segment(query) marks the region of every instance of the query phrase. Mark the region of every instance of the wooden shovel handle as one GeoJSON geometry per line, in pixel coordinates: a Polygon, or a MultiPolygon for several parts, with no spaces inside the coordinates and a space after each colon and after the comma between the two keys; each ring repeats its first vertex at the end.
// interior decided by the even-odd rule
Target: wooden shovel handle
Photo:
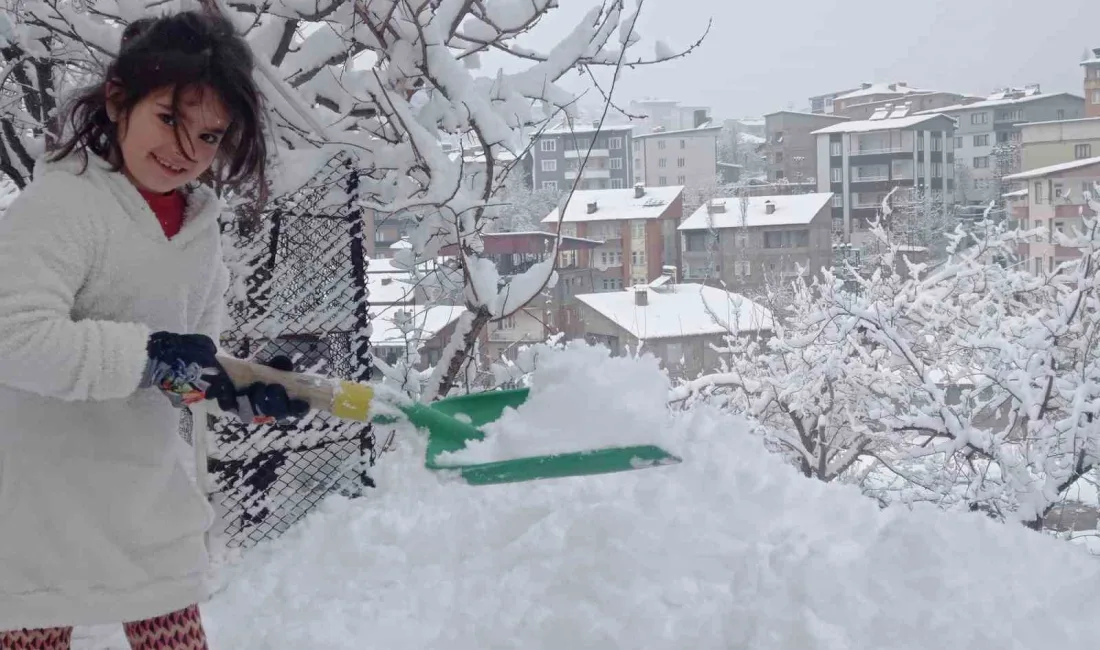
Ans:
{"type": "Polygon", "coordinates": [[[340,418],[358,421],[367,421],[370,417],[370,405],[373,398],[373,389],[367,384],[337,380],[317,375],[278,370],[258,363],[221,355],[216,358],[236,387],[243,388],[257,382],[281,384],[291,398],[304,400],[314,409],[330,413],[340,418]]]}

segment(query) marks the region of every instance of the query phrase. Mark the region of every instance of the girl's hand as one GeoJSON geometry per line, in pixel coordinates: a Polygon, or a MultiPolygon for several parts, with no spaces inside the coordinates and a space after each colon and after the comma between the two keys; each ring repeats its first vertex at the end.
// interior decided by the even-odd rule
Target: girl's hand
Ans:
{"type": "MultiPolygon", "coordinates": [[[[219,372],[218,376],[212,380],[213,384],[206,391],[207,398],[216,400],[221,410],[234,413],[244,422],[253,424],[270,423],[287,424],[308,414],[310,407],[308,403],[302,400],[290,398],[286,390],[282,385],[256,382],[242,389],[235,387],[224,372],[219,372]]],[[[287,356],[276,356],[263,364],[277,369],[287,371],[294,371],[293,362],[287,356]]]]}
{"type": "Polygon", "coordinates": [[[145,372],[139,387],[144,388],[154,386],[166,394],[175,406],[185,406],[207,399],[207,391],[216,377],[222,372],[216,359],[217,347],[209,337],[198,334],[180,334],[168,332],[156,332],[150,336],[147,346],[148,360],[145,372]]]}

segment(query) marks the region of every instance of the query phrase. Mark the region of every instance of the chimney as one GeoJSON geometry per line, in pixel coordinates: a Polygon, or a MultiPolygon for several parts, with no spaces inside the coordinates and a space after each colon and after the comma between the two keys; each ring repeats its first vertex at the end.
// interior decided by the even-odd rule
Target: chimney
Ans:
{"type": "Polygon", "coordinates": [[[384,286],[390,285],[392,282],[392,278],[390,277],[385,277],[381,278],[381,285],[384,286]]]}
{"type": "Polygon", "coordinates": [[[1094,56],[1099,59],[1100,59],[1100,48],[1094,48],[1092,51],[1094,56]]]}
{"type": "Polygon", "coordinates": [[[707,205],[708,214],[726,213],[725,202],[723,201],[715,200],[711,200],[707,205]]]}
{"type": "Polygon", "coordinates": [[[593,214],[597,212],[598,208],[598,203],[595,201],[587,203],[587,214],[593,214]]]}
{"type": "Polygon", "coordinates": [[[634,186],[634,198],[642,198],[645,194],[645,187],[643,183],[636,183],[634,186]]]}
{"type": "Polygon", "coordinates": [[[643,307],[648,305],[648,290],[644,287],[636,288],[634,292],[636,306],[643,306],[643,307]]]}
{"type": "Polygon", "coordinates": [[[871,88],[873,84],[868,82],[865,82],[861,83],[861,89],[863,90],[867,90],[871,88]]]}
{"type": "Polygon", "coordinates": [[[768,199],[765,203],[765,210],[767,215],[772,215],[775,211],[775,203],[768,199]]]}

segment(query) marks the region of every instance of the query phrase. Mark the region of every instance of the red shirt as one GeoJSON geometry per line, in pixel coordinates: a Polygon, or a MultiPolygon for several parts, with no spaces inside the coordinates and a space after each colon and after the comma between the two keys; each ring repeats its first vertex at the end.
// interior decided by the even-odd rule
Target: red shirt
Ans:
{"type": "Polygon", "coordinates": [[[139,189],[140,194],[145,198],[158,220],[166,237],[170,239],[180,232],[183,222],[186,202],[182,192],[174,191],[168,194],[163,194],[139,189]]]}

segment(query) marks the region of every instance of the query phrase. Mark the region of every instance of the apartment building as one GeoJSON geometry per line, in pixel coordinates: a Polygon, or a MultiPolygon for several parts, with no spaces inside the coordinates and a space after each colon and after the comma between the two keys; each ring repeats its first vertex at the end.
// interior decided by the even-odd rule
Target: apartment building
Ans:
{"type": "Polygon", "coordinates": [[[718,177],[718,146],[722,127],[708,124],[701,127],[683,130],[663,131],[634,135],[634,181],[648,187],[657,187],[675,185],[699,188],[713,185],[718,177]]]}
{"type": "Polygon", "coordinates": [[[637,119],[631,117],[632,123],[639,133],[648,133],[659,129],[667,131],[674,131],[698,128],[712,121],[709,108],[696,106],[681,106],[679,101],[655,98],[646,98],[631,101],[628,106],[628,112],[636,116],[643,116],[637,119]]]}
{"type": "Polygon", "coordinates": [[[679,226],[683,242],[683,277],[685,281],[703,281],[719,279],[740,291],[762,290],[768,283],[779,284],[797,277],[799,265],[806,269],[807,277],[815,277],[832,262],[832,193],[823,193],[747,197],[743,200],[737,197],[716,198],[701,206],[679,226]]]}
{"type": "Polygon", "coordinates": [[[1004,192],[997,180],[1020,170],[1019,156],[1014,153],[1022,139],[1021,127],[1022,123],[1075,119],[1084,116],[1084,99],[1071,93],[1043,94],[1037,84],[1020,89],[1008,88],[997,91],[982,101],[917,112],[922,115],[943,114],[955,119],[958,125],[952,141],[955,156],[959,163],[958,186],[955,199],[964,204],[983,204],[995,199],[1004,192]]]}
{"type": "Polygon", "coordinates": [[[1085,75],[1084,86],[1086,102],[1086,116],[1091,117],[1100,117],[1100,48],[1094,48],[1091,53],[1091,57],[1086,59],[1081,64],[1084,70],[1085,75]]]}
{"type": "MultiPolygon", "coordinates": [[[[572,196],[560,221],[562,235],[603,242],[590,250],[567,251],[560,253],[559,266],[588,270],[593,290],[619,290],[633,285],[651,282],[666,272],[666,267],[673,267],[678,277],[681,267],[679,237],[676,228],[683,216],[683,186],[650,187],[639,184],[629,189],[576,191],[572,196]]],[[[541,221],[545,229],[555,230],[559,222],[559,209],[554,209],[541,221]]]]}
{"type": "Polygon", "coordinates": [[[811,114],[820,114],[829,115],[834,114],[836,108],[835,103],[837,97],[853,92],[855,88],[849,88],[843,90],[835,91],[819,95],[813,96],[809,98],[810,110],[811,114]]]}
{"type": "Polygon", "coordinates": [[[844,117],[794,112],[795,111],[779,111],[765,116],[765,141],[758,151],[765,157],[767,180],[773,182],[780,181],[796,183],[805,182],[815,178],[818,163],[817,158],[816,139],[812,134],[819,129],[848,120],[844,117]]]}
{"type": "Polygon", "coordinates": [[[883,198],[895,187],[914,188],[923,191],[947,213],[953,204],[953,183],[955,120],[945,115],[935,114],[906,115],[902,108],[889,113],[883,110],[868,120],[842,122],[816,131],[818,168],[817,173],[818,192],[832,192],[833,232],[840,242],[859,247],[868,242],[867,225],[878,213],[883,198]]]}
{"type": "Polygon", "coordinates": [[[965,95],[940,91],[919,91],[895,98],[857,103],[847,104],[843,110],[836,113],[854,120],[868,119],[881,109],[892,111],[896,106],[905,105],[910,113],[926,110],[933,111],[940,108],[982,101],[983,97],[965,95]]]}
{"type": "Polygon", "coordinates": [[[1037,274],[1053,272],[1059,263],[1072,259],[1080,255],[1079,249],[1059,244],[1055,232],[1070,234],[1076,228],[1082,227],[1084,217],[1096,216],[1084,198],[1086,192],[1096,195],[1096,183],[1100,182],[1100,156],[1035,169],[1008,176],[1004,180],[1027,189],[1027,204],[1026,217],[1027,223],[1020,223],[1021,227],[1042,229],[1043,235],[1019,248],[1021,256],[1028,260],[1029,267],[1037,274]]]}
{"type": "Polygon", "coordinates": [[[1025,171],[1058,164],[1074,160],[1081,160],[1100,155],[1100,116],[1070,120],[1028,123],[1021,126],[1021,170],[1025,171]]]}
{"type": "Polygon", "coordinates": [[[533,187],[538,188],[564,190],[571,188],[576,178],[580,175],[579,189],[592,190],[630,188],[633,182],[634,172],[632,165],[634,156],[633,127],[629,125],[603,125],[598,131],[595,124],[584,125],[565,125],[545,130],[538,134],[532,148],[531,174],[533,187]],[[587,154],[589,160],[581,168],[587,154]]]}

